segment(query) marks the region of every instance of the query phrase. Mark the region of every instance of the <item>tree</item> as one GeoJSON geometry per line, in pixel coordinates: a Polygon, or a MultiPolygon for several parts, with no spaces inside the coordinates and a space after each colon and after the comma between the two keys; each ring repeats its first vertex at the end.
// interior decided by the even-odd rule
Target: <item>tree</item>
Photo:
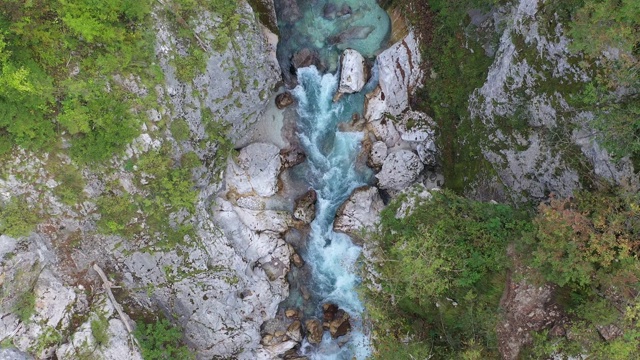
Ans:
{"type": "Polygon", "coordinates": [[[495,314],[504,285],[505,269],[510,265],[506,253],[507,244],[520,237],[521,233],[529,228],[527,216],[506,205],[477,202],[458,196],[447,190],[433,192],[430,200],[412,196],[403,196],[393,202],[383,211],[380,228],[374,238],[379,250],[380,267],[376,268],[382,291],[369,293],[371,301],[369,307],[376,325],[382,348],[396,352],[401,345],[396,342],[410,333],[417,350],[431,347],[442,358],[489,356],[498,356],[494,327],[497,320],[495,314]],[[397,214],[403,203],[414,203],[408,214],[397,214]],[[390,334],[383,332],[395,332],[397,338],[390,334]],[[394,327],[386,327],[388,321],[394,327]],[[422,342],[424,346],[415,345],[422,342]]]}

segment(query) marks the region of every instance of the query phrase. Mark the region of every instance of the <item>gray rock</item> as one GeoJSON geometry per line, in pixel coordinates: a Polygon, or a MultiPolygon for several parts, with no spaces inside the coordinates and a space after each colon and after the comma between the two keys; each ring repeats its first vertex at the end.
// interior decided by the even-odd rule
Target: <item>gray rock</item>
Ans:
{"type": "Polygon", "coordinates": [[[378,168],[381,167],[388,154],[388,149],[386,144],[382,141],[376,141],[371,147],[369,158],[369,163],[370,167],[378,168]]]}
{"type": "Polygon", "coordinates": [[[417,206],[425,201],[429,201],[432,197],[430,191],[423,185],[418,183],[402,191],[407,195],[406,198],[400,205],[396,212],[395,217],[396,219],[400,219],[405,217],[411,215],[414,210],[417,206]]]}
{"type": "Polygon", "coordinates": [[[381,171],[375,176],[378,180],[378,186],[382,189],[401,190],[411,185],[417,178],[424,168],[424,166],[417,154],[408,150],[399,150],[388,155],[384,162],[381,171]]]}
{"type": "Polygon", "coordinates": [[[34,360],[34,358],[30,355],[26,353],[22,352],[17,349],[13,348],[0,348],[0,360],[34,360]]]}
{"type": "Polygon", "coordinates": [[[71,307],[76,298],[75,292],[71,289],[63,284],[63,282],[55,276],[51,270],[45,269],[40,275],[35,287],[34,291],[36,298],[36,316],[46,321],[45,325],[55,328],[63,328],[67,326],[71,318],[72,314],[70,313],[71,307]]]}
{"type": "Polygon", "coordinates": [[[400,134],[391,120],[383,118],[383,119],[367,123],[367,130],[371,132],[377,140],[384,142],[389,149],[393,148],[399,145],[401,141],[400,134]]]}
{"type": "Polygon", "coordinates": [[[278,27],[277,24],[277,16],[276,14],[274,0],[256,0],[260,5],[261,9],[254,9],[254,12],[259,13],[265,16],[267,21],[264,25],[273,31],[276,31],[278,27]]]}
{"type": "Polygon", "coordinates": [[[294,218],[303,222],[307,224],[311,223],[315,217],[316,206],[317,196],[315,190],[311,189],[300,198],[295,201],[295,205],[293,214],[294,218]]]}
{"type": "Polygon", "coordinates": [[[334,231],[344,232],[352,236],[358,236],[362,230],[369,231],[373,231],[380,219],[380,212],[385,207],[376,187],[365,186],[355,190],[353,193],[338,210],[334,224],[334,231]]]}
{"type": "Polygon", "coordinates": [[[386,107],[385,97],[379,85],[372,91],[365,96],[364,111],[364,117],[369,121],[373,121],[381,119],[387,111],[387,105],[386,107]]]}
{"type": "MultiPolygon", "coordinates": [[[[207,138],[203,116],[205,108],[213,114],[213,121],[219,119],[231,125],[230,137],[236,142],[258,118],[263,111],[277,83],[282,80],[279,65],[276,60],[270,32],[256,20],[254,12],[245,0],[239,0],[237,11],[243,25],[243,30],[231,35],[234,46],[229,45],[224,51],[211,51],[204,74],[195,77],[192,81],[182,82],[176,77],[176,71],[172,64],[172,58],[177,53],[181,56],[188,56],[185,46],[173,32],[174,26],[161,19],[156,17],[156,52],[163,70],[166,84],[163,93],[168,95],[169,104],[164,104],[165,108],[170,109],[169,115],[172,119],[183,118],[197,138],[202,139],[207,138]]],[[[211,40],[217,37],[219,21],[216,15],[203,11],[194,19],[195,33],[213,49],[211,40]]]]}
{"type": "Polygon", "coordinates": [[[287,229],[293,225],[293,219],[290,213],[285,211],[267,210],[252,210],[236,207],[234,209],[240,221],[249,229],[256,232],[271,231],[280,233],[284,233],[287,229]]]}
{"type": "Polygon", "coordinates": [[[15,250],[17,242],[17,240],[6,235],[0,235],[0,260],[2,260],[6,255],[11,253],[15,250]]]}

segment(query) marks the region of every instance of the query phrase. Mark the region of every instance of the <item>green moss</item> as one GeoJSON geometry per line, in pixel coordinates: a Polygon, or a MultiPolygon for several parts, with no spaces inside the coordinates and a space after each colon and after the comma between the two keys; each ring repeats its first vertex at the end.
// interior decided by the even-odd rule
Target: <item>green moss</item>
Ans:
{"type": "Polygon", "coordinates": [[[188,125],[186,121],[182,119],[176,119],[171,122],[171,132],[173,136],[176,141],[184,141],[189,140],[191,133],[188,125]]]}
{"type": "Polygon", "coordinates": [[[35,313],[35,293],[30,290],[25,292],[20,295],[15,303],[12,308],[12,312],[17,316],[20,321],[27,324],[35,313]]]}

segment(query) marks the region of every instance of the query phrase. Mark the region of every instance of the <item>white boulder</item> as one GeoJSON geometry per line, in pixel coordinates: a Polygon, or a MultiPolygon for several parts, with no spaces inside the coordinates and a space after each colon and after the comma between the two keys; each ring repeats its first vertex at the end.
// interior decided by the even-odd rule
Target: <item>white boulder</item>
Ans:
{"type": "Polygon", "coordinates": [[[334,224],[334,230],[352,235],[356,235],[362,230],[373,230],[380,219],[380,213],[384,206],[383,202],[376,187],[365,186],[357,189],[352,194],[338,210],[334,224]]]}
{"type": "Polygon", "coordinates": [[[423,77],[423,73],[420,67],[421,60],[419,46],[414,33],[410,32],[405,38],[378,55],[377,60],[379,75],[379,81],[380,93],[374,93],[369,97],[365,103],[365,117],[370,121],[379,120],[385,112],[397,117],[409,107],[409,97],[415,88],[419,87],[423,77]]]}
{"type": "Polygon", "coordinates": [[[375,176],[378,180],[378,185],[380,189],[401,190],[411,185],[418,177],[424,168],[424,166],[417,154],[408,150],[399,150],[388,155],[384,162],[381,171],[375,176]]]}
{"type": "Polygon", "coordinates": [[[341,59],[341,68],[340,81],[338,90],[338,94],[352,93],[359,92],[364,86],[367,80],[367,71],[364,57],[354,49],[346,49],[343,53],[341,59]]]}

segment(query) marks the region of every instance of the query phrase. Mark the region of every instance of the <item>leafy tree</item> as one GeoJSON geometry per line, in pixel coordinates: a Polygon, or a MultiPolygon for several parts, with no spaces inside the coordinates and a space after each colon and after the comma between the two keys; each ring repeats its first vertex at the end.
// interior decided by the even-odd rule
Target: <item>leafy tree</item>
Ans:
{"type": "Polygon", "coordinates": [[[573,200],[551,198],[548,204],[540,204],[539,213],[535,220],[536,230],[527,240],[533,249],[532,264],[541,271],[547,280],[562,286],[584,286],[598,284],[603,281],[610,275],[637,261],[636,257],[640,248],[640,209],[637,196],[621,194],[594,193],[582,192],[573,200]]]}
{"type": "Polygon", "coordinates": [[[612,192],[579,193],[574,199],[551,199],[548,204],[540,205],[538,215],[534,221],[536,229],[527,239],[528,247],[523,250],[529,254],[532,268],[541,272],[546,280],[559,285],[557,301],[571,318],[567,331],[572,336],[549,341],[545,333],[537,334],[528,358],[546,358],[555,353],[570,355],[588,354],[596,359],[633,359],[639,350],[640,332],[637,295],[640,291],[640,263],[638,257],[640,246],[640,204],[638,195],[618,191],[612,192]],[[621,335],[604,341],[598,332],[605,327],[611,327],[621,335]]]}
{"type": "Polygon", "coordinates": [[[525,216],[506,205],[483,203],[465,199],[445,190],[431,193],[433,198],[426,200],[415,197],[401,197],[393,202],[383,211],[380,228],[374,238],[379,249],[378,257],[382,260],[378,271],[382,292],[368,292],[372,304],[371,313],[377,328],[376,335],[382,342],[381,353],[398,348],[397,337],[405,337],[407,332],[415,337],[412,343],[424,342],[425,346],[415,345],[419,349],[430,348],[441,357],[461,357],[474,358],[478,355],[497,356],[497,346],[494,332],[495,316],[504,283],[504,272],[509,263],[506,253],[507,244],[520,236],[529,226],[525,216]],[[406,214],[398,214],[401,202],[414,203],[411,211],[406,214]],[[385,326],[388,321],[394,326],[385,326]]]}

